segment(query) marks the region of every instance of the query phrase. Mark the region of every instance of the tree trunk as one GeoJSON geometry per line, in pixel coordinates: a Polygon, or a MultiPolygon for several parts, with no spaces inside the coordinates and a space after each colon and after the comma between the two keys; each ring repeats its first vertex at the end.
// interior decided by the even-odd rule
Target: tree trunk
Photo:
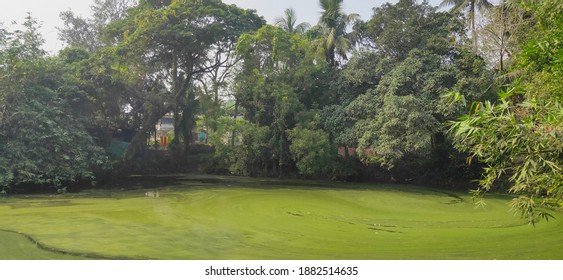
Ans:
{"type": "Polygon", "coordinates": [[[500,36],[500,47],[499,56],[500,62],[499,60],[500,66],[500,71],[501,76],[504,70],[504,58],[505,40],[506,26],[504,20],[504,3],[501,3],[500,20],[501,25],[502,23],[502,28],[501,30],[502,32],[500,36]]]}
{"type": "MultiPolygon", "coordinates": [[[[184,141],[184,158],[183,158],[185,163],[188,163],[189,156],[189,152],[192,138],[192,128],[190,124],[188,119],[186,119],[186,121],[183,135],[184,141]]],[[[184,115],[188,113],[184,111],[184,115]]]]}
{"type": "Polygon", "coordinates": [[[478,45],[477,34],[475,26],[475,6],[471,6],[470,15],[471,26],[473,43],[473,48],[475,53],[477,53],[478,49],[478,45]]]}
{"type": "Polygon", "coordinates": [[[124,158],[125,162],[130,162],[136,159],[138,155],[144,153],[146,146],[146,142],[148,133],[152,130],[158,121],[160,119],[166,114],[159,110],[151,110],[148,116],[145,117],[142,126],[139,131],[135,134],[125,153],[124,158]]]}
{"type": "Polygon", "coordinates": [[[448,164],[449,160],[449,154],[444,144],[446,143],[446,138],[443,132],[437,132],[432,135],[432,147],[434,151],[434,154],[437,164],[438,167],[443,168],[448,164]]]}
{"type": "Polygon", "coordinates": [[[235,103],[234,114],[233,118],[235,123],[233,126],[233,128],[231,138],[231,146],[235,147],[236,133],[236,124],[238,112],[238,108],[239,104],[238,98],[235,97],[235,103]]]}
{"type": "Polygon", "coordinates": [[[279,178],[282,178],[283,176],[283,140],[280,139],[280,150],[279,167],[279,178]]]}

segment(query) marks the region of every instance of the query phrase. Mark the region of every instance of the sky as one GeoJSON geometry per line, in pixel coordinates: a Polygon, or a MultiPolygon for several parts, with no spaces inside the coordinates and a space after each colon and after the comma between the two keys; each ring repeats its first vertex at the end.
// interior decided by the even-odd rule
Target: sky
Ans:
{"type": "MultiPolygon", "coordinates": [[[[44,48],[50,53],[54,53],[63,47],[63,43],[58,40],[58,32],[56,27],[61,27],[63,24],[59,17],[59,13],[70,9],[76,14],[85,17],[90,16],[90,10],[93,0],[22,0],[18,1],[8,0],[0,0],[0,21],[6,29],[15,29],[14,22],[21,23],[26,16],[27,12],[31,12],[32,16],[37,19],[42,25],[41,31],[46,41],[44,48]]],[[[291,7],[296,10],[298,22],[307,22],[313,25],[317,23],[321,10],[317,0],[223,0],[224,3],[235,4],[243,8],[254,9],[270,23],[273,23],[275,18],[282,16],[285,9],[291,7]]],[[[346,14],[357,13],[364,20],[370,19],[372,12],[372,7],[378,7],[386,2],[393,3],[399,2],[397,0],[344,0],[344,9],[346,14]]],[[[437,6],[442,0],[429,0],[430,4],[437,6]]]]}

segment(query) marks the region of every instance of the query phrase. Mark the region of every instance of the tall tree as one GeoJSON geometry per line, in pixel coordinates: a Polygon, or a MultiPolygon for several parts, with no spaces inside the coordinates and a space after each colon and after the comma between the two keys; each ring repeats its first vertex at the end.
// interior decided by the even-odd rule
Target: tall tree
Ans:
{"type": "Polygon", "coordinates": [[[232,50],[232,46],[219,47],[209,53],[210,60],[215,60],[216,63],[222,65],[194,78],[198,81],[193,85],[195,86],[203,115],[203,119],[205,130],[208,136],[213,133],[218,129],[219,122],[219,118],[226,112],[223,107],[224,103],[224,98],[232,97],[230,86],[235,69],[240,59],[232,50]]]}
{"type": "MultiPolygon", "coordinates": [[[[167,6],[156,8],[150,5],[141,5],[136,9],[131,11],[131,15],[124,21],[119,23],[121,35],[123,39],[120,45],[121,52],[125,54],[123,65],[129,64],[132,68],[144,68],[146,72],[146,79],[154,81],[154,89],[163,94],[156,94],[161,97],[149,114],[144,115],[147,124],[142,127],[146,130],[165,114],[171,111],[175,114],[175,131],[192,131],[191,127],[179,128],[183,124],[194,124],[183,120],[194,120],[196,112],[190,109],[193,98],[188,94],[197,77],[232,62],[224,56],[217,60],[214,55],[216,50],[221,49],[225,51],[232,50],[240,34],[256,29],[264,23],[262,18],[251,11],[241,9],[233,5],[226,5],[218,0],[182,0],[173,2],[167,6]]],[[[127,156],[131,158],[136,146],[144,145],[146,131],[142,131],[136,135],[127,156]]],[[[186,156],[191,139],[176,136],[175,141],[183,140],[184,150],[186,156]]],[[[128,71],[127,66],[123,70],[128,71]]]]}
{"type": "MultiPolygon", "coordinates": [[[[375,10],[372,19],[361,27],[362,36],[375,55],[363,56],[372,60],[367,66],[353,61],[344,72],[361,73],[356,67],[364,67],[365,71],[373,75],[367,79],[358,74],[346,79],[359,79],[361,83],[367,83],[367,90],[346,107],[347,115],[354,118],[355,141],[360,149],[366,162],[375,162],[384,167],[391,168],[400,164],[412,164],[417,163],[428,164],[425,160],[432,159],[433,154],[441,159],[436,162],[446,163],[449,155],[438,152],[447,145],[444,135],[445,129],[443,125],[447,120],[455,118],[457,113],[441,106],[442,96],[451,90],[461,90],[479,100],[483,99],[491,82],[483,60],[468,52],[459,39],[464,37],[463,24],[449,12],[440,12],[426,2],[419,4],[412,0],[402,0],[395,4],[386,4],[375,10]]],[[[352,140],[348,130],[340,128],[344,133],[344,139],[352,140]]],[[[414,170],[422,166],[411,166],[414,170]]],[[[347,120],[345,113],[343,120],[347,120]]]]}
{"type": "MultiPolygon", "coordinates": [[[[269,154],[265,154],[262,159],[276,175],[281,175],[292,166],[288,130],[295,128],[297,115],[305,109],[321,102],[315,99],[318,73],[324,72],[329,68],[328,63],[324,61],[324,53],[317,52],[316,45],[299,34],[291,34],[276,26],[266,25],[254,33],[243,35],[237,45],[237,50],[242,59],[242,66],[235,80],[235,90],[238,103],[244,108],[246,119],[260,127],[268,126],[268,137],[270,141],[267,146],[269,154]]],[[[249,162],[249,167],[255,164],[249,162]]]]}
{"type": "Polygon", "coordinates": [[[486,9],[490,9],[493,5],[487,0],[443,0],[441,4],[442,7],[449,6],[453,5],[452,11],[461,12],[467,12],[472,35],[473,44],[473,48],[475,52],[478,50],[478,37],[476,29],[476,11],[482,12],[486,9]]]}
{"type": "Polygon", "coordinates": [[[301,34],[305,33],[305,31],[311,27],[309,23],[304,22],[299,24],[297,24],[297,16],[295,10],[292,8],[288,8],[284,11],[284,15],[283,17],[279,17],[275,19],[275,25],[279,26],[280,27],[286,31],[290,33],[296,33],[301,34]]]}
{"type": "Polygon", "coordinates": [[[351,50],[357,39],[354,32],[348,33],[347,29],[349,25],[355,22],[359,19],[359,14],[354,14],[346,15],[343,11],[343,0],[320,0],[320,5],[323,11],[319,20],[319,27],[321,30],[323,36],[322,41],[326,53],[326,57],[330,64],[334,66],[338,65],[337,55],[344,59],[347,59],[347,53],[351,50]]]}

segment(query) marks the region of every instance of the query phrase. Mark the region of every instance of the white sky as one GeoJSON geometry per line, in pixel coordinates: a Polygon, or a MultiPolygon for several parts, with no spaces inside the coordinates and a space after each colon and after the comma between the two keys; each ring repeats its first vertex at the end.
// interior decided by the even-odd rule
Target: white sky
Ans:
{"type": "MultiPolygon", "coordinates": [[[[31,12],[32,16],[38,19],[42,26],[42,33],[46,41],[45,49],[50,52],[54,52],[62,48],[63,44],[58,39],[56,27],[62,26],[62,22],[59,17],[60,12],[71,9],[76,14],[86,17],[90,16],[90,6],[94,0],[21,0],[17,1],[9,0],[0,0],[0,23],[12,30],[14,21],[21,23],[25,17],[27,12],[31,12]]],[[[303,22],[308,22],[313,25],[317,23],[320,13],[320,8],[317,0],[285,0],[281,1],[269,0],[223,0],[224,3],[235,4],[243,8],[254,9],[270,23],[272,23],[275,17],[282,16],[285,9],[292,6],[296,11],[298,18],[298,23],[303,22]]],[[[371,17],[373,7],[377,7],[386,2],[395,3],[399,0],[344,0],[344,9],[346,13],[358,13],[364,21],[371,17]]],[[[437,6],[443,0],[429,0],[430,4],[437,6]]]]}

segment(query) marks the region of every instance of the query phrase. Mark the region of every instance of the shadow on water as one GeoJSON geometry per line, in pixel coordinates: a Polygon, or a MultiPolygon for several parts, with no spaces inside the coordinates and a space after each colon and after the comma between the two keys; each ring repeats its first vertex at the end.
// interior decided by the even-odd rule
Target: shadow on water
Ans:
{"type": "Polygon", "coordinates": [[[182,174],[178,175],[139,175],[131,176],[121,180],[112,183],[105,186],[106,189],[111,189],[132,190],[137,189],[175,187],[230,187],[234,186],[239,187],[267,189],[314,187],[325,188],[351,188],[355,184],[327,181],[315,181],[301,180],[283,179],[261,178],[251,178],[232,176],[209,176],[201,175],[182,174]]]}
{"type": "MultiPolygon", "coordinates": [[[[222,176],[187,174],[176,174],[174,175],[134,175],[105,187],[108,190],[117,190],[126,192],[136,190],[146,190],[143,192],[146,197],[159,197],[158,190],[171,189],[212,188],[244,188],[264,190],[290,189],[301,190],[311,190],[311,189],[339,191],[340,190],[379,190],[424,195],[443,195],[450,199],[439,203],[450,205],[460,204],[466,202],[458,191],[450,191],[442,189],[424,186],[396,184],[358,183],[313,180],[291,179],[262,178],[230,176],[222,176]]],[[[113,194],[113,198],[120,199],[120,196],[113,194]]]]}
{"type": "Polygon", "coordinates": [[[159,188],[175,186],[180,186],[182,183],[182,176],[164,175],[134,175],[115,181],[110,184],[103,186],[107,189],[116,189],[125,190],[138,189],[155,188],[159,188]]]}
{"type": "Polygon", "coordinates": [[[426,194],[430,191],[440,193],[452,197],[453,200],[464,200],[453,192],[451,192],[429,187],[410,185],[366,183],[355,183],[331,181],[306,180],[294,179],[257,178],[251,177],[225,176],[214,176],[183,174],[177,175],[154,175],[132,176],[106,186],[107,189],[133,190],[138,189],[154,189],[163,188],[186,187],[238,187],[262,189],[307,189],[314,188],[338,190],[387,190],[406,191],[415,193],[426,194]]]}

